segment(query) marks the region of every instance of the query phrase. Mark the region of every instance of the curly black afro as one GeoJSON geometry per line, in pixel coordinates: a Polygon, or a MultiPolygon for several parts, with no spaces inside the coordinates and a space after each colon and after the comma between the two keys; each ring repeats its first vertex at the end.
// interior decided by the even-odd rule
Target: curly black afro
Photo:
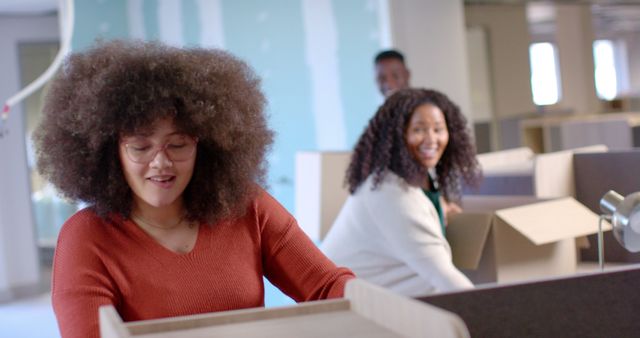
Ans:
{"type": "Polygon", "coordinates": [[[370,175],[374,175],[374,188],[381,182],[387,171],[391,171],[412,185],[421,186],[427,176],[427,169],[414,159],[408,150],[404,136],[413,112],[421,105],[430,104],[437,106],[444,114],[449,135],[449,141],[441,158],[436,167],[438,184],[445,198],[449,201],[458,201],[461,194],[461,178],[471,186],[476,186],[481,177],[480,167],[476,158],[476,152],[465,117],[461,113],[458,107],[445,95],[435,90],[419,89],[403,89],[391,95],[378,110],[357,142],[347,171],[346,180],[350,192],[354,193],[357,189],[370,175]]]}
{"type": "Polygon", "coordinates": [[[195,48],[181,49],[153,42],[115,40],[108,42],[99,42],[88,50],[70,55],[66,60],[62,70],[53,81],[44,104],[44,118],[34,134],[39,171],[69,199],[91,204],[99,215],[104,216],[114,213],[128,217],[132,207],[132,192],[125,180],[118,155],[118,142],[121,137],[143,131],[161,118],[170,117],[181,131],[198,138],[197,156],[193,176],[184,193],[184,200],[188,219],[211,223],[244,213],[247,203],[257,191],[257,185],[264,184],[266,168],[265,155],[272,143],[273,132],[268,128],[264,111],[266,101],[260,89],[260,81],[247,64],[224,51],[195,48]]]}

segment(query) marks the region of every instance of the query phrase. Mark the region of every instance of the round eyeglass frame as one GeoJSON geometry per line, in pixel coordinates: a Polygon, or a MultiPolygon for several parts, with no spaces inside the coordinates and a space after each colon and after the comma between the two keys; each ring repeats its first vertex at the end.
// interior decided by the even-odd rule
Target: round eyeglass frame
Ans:
{"type": "Polygon", "coordinates": [[[196,137],[186,136],[186,139],[193,143],[193,148],[187,158],[181,159],[174,159],[167,150],[170,143],[168,141],[159,148],[155,147],[156,149],[150,153],[148,160],[136,160],[134,156],[130,154],[129,150],[131,146],[129,143],[124,143],[125,153],[128,159],[135,163],[142,164],[147,164],[153,161],[158,154],[158,153],[162,151],[167,159],[172,162],[181,162],[186,161],[192,158],[196,151],[199,139],[196,137]]]}

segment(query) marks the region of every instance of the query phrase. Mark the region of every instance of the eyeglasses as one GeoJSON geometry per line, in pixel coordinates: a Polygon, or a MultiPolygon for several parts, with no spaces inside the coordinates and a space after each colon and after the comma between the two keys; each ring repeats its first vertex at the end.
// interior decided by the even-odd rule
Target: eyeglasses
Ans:
{"type": "Polygon", "coordinates": [[[154,146],[148,141],[135,141],[124,144],[127,157],[132,161],[136,163],[146,164],[149,163],[157,156],[158,152],[163,151],[165,155],[170,161],[175,162],[185,161],[190,159],[194,156],[198,140],[199,139],[184,135],[174,135],[163,146],[154,146]]]}

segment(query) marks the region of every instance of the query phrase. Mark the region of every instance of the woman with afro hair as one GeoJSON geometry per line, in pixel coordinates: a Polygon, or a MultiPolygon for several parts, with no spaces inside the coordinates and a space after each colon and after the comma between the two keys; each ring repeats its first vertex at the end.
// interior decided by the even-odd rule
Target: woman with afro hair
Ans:
{"type": "Polygon", "coordinates": [[[447,96],[434,90],[418,89],[403,89],[390,96],[373,117],[355,147],[346,176],[346,182],[351,193],[322,244],[321,248],[334,262],[349,267],[361,278],[407,296],[420,296],[432,293],[472,287],[472,283],[453,266],[450,247],[445,237],[445,217],[447,213],[459,212],[458,202],[461,194],[461,178],[473,186],[481,176],[471,137],[464,118],[459,109],[447,96]]]}
{"type": "Polygon", "coordinates": [[[68,219],[60,232],[54,258],[52,289],[52,303],[63,337],[99,337],[98,306],[112,304],[125,321],[140,320],[262,306],[264,302],[263,276],[296,301],[303,301],[341,297],[346,281],[354,277],[349,270],[337,267],[321,253],[299,228],[294,218],[261,187],[265,174],[265,154],[273,140],[264,113],[265,101],[255,74],[244,62],[221,50],[174,48],[157,43],[114,41],[101,43],[83,52],[72,54],[52,84],[45,103],[43,120],[34,136],[40,172],[68,198],[90,205],[68,219]]]}

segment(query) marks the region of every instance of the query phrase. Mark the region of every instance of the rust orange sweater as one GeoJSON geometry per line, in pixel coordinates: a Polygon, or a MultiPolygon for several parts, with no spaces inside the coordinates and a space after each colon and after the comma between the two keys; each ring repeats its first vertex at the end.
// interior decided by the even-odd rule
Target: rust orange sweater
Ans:
{"type": "Polygon", "coordinates": [[[164,248],[131,221],[115,217],[106,220],[99,217],[90,209],[85,209],[72,216],[65,224],[60,233],[54,259],[52,293],[53,306],[63,338],[90,338],[99,336],[98,319],[98,306],[112,303],[125,321],[130,321],[264,306],[263,275],[295,301],[302,301],[341,297],[347,280],[353,278],[353,274],[347,269],[337,267],[323,255],[301,230],[292,216],[264,190],[250,205],[247,212],[242,218],[213,225],[201,225],[194,249],[187,254],[178,254],[164,248]]]}

